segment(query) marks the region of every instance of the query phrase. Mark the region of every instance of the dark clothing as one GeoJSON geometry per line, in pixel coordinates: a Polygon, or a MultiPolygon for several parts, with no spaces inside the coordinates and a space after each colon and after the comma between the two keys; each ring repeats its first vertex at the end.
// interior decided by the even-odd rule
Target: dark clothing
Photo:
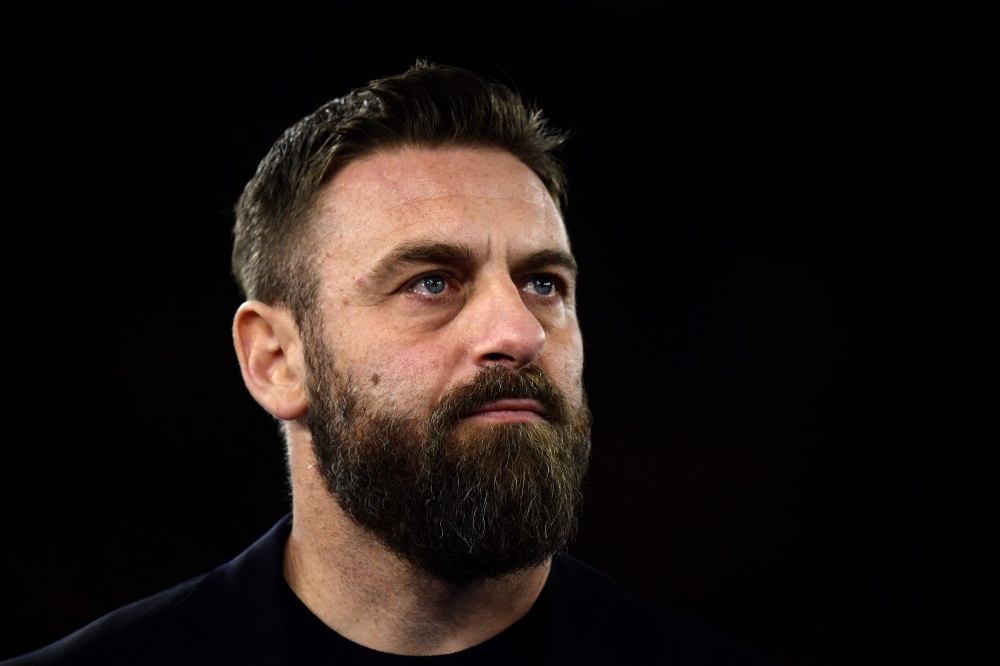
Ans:
{"type": "Polygon", "coordinates": [[[539,600],[526,616],[498,636],[462,652],[436,657],[404,657],[377,652],[348,641],[328,628],[303,605],[287,585],[282,574],[283,553],[291,522],[287,516],[237,558],[205,575],[118,610],[50,646],[8,662],[7,666],[62,664],[147,665],[218,665],[395,664],[406,662],[453,664],[600,664],[623,663],[696,664],[765,664],[770,662],[689,619],[638,598],[596,570],[567,555],[557,557],[539,600]]]}

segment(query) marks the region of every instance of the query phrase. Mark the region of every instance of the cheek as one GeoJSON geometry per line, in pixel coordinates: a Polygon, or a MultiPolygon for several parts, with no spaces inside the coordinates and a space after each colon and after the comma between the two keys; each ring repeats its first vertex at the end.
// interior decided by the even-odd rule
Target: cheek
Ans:
{"type": "Polygon", "coordinates": [[[578,327],[556,336],[550,336],[547,342],[547,347],[540,361],[542,366],[554,381],[567,395],[574,405],[579,405],[583,399],[583,350],[582,339],[578,327]]]}
{"type": "Polygon", "coordinates": [[[411,342],[394,344],[391,340],[381,338],[370,342],[357,366],[357,374],[363,374],[363,381],[366,389],[407,409],[430,408],[444,391],[448,384],[455,366],[454,350],[431,343],[420,344],[411,342]]]}

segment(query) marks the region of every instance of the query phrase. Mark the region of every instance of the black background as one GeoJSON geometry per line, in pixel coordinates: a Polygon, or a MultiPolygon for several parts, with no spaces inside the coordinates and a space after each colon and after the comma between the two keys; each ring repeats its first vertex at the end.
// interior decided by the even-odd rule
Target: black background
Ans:
{"type": "Polygon", "coordinates": [[[593,464],[579,542],[571,550],[649,599],[675,607],[786,663],[930,662],[972,650],[985,625],[986,448],[996,438],[975,421],[985,409],[987,297],[986,182],[995,132],[984,103],[997,78],[986,70],[985,20],[974,8],[948,8],[681,1],[662,3],[372,5],[370,10],[270,8],[224,15],[154,4],[124,12],[36,13],[8,24],[5,173],[7,421],[0,584],[0,659],[39,647],[117,607],[208,570],[237,554],[289,509],[277,427],[244,390],[231,346],[229,322],[241,300],[228,271],[232,203],[282,129],[324,102],[374,77],[400,72],[419,57],[469,68],[512,84],[575,135],[563,153],[571,180],[567,222],[582,269],[580,307],[587,357],[586,381],[596,419],[593,464]]]}

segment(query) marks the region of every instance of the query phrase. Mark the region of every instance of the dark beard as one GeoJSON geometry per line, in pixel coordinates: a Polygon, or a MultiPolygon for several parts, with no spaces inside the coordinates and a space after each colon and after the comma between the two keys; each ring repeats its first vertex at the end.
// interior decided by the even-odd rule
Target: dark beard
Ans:
{"type": "Polygon", "coordinates": [[[585,405],[571,410],[564,395],[540,368],[530,365],[516,372],[500,366],[483,367],[470,381],[449,391],[426,421],[371,402],[358,387],[336,372],[329,353],[319,344],[306,345],[310,402],[308,420],[315,454],[329,490],[346,514],[373,534],[384,545],[418,567],[446,578],[497,577],[538,565],[567,546],[575,535],[583,480],[588,464],[590,448],[590,414],[585,405]],[[484,404],[507,398],[537,400],[545,410],[544,418],[528,424],[473,424],[458,438],[454,427],[463,417],[484,404]]]}

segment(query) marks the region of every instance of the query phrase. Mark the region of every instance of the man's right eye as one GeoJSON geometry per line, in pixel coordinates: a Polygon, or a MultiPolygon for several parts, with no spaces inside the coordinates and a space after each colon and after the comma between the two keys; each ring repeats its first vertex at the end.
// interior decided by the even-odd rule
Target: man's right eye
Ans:
{"type": "Polygon", "coordinates": [[[411,289],[417,293],[432,295],[438,295],[444,292],[447,286],[445,279],[439,276],[427,276],[420,279],[411,289]]]}

